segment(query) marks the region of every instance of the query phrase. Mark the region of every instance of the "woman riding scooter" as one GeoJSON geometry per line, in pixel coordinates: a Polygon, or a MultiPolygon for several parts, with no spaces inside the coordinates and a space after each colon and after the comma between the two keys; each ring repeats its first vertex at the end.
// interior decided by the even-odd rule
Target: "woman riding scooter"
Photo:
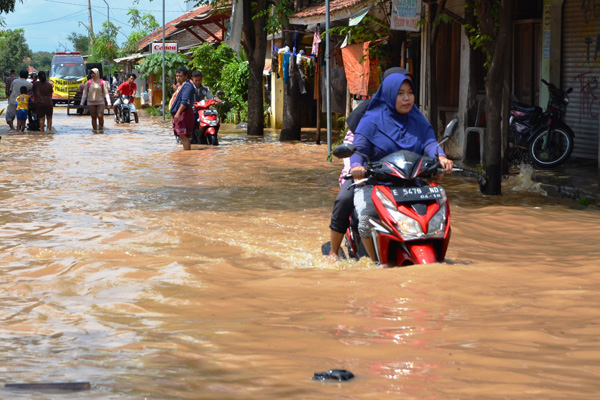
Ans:
{"type": "MultiPolygon", "coordinates": [[[[427,120],[414,105],[415,98],[413,83],[403,74],[393,74],[385,78],[380,88],[373,98],[365,115],[361,120],[356,129],[354,143],[360,153],[366,154],[372,161],[376,161],[396,151],[403,150],[409,150],[420,154],[435,155],[438,144],[433,129],[427,120]]],[[[374,214],[374,207],[370,197],[372,186],[363,186],[356,189],[354,200],[359,217],[359,232],[366,249],[372,260],[376,260],[372,242],[369,235],[368,219],[374,214]]],[[[366,160],[361,156],[356,154],[351,157],[351,173],[356,181],[365,177],[365,168],[366,160]]],[[[332,224],[332,238],[339,236],[336,250],[332,239],[332,247],[329,257],[332,261],[337,260],[337,250],[343,238],[343,232],[338,232],[332,224]]],[[[452,171],[453,163],[441,152],[440,161],[443,168],[448,172],[452,171]]]]}

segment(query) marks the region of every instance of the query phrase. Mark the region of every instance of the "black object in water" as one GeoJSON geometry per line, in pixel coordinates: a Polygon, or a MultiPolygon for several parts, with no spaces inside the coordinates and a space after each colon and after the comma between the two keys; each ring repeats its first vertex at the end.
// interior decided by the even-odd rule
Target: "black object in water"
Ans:
{"type": "Polygon", "coordinates": [[[348,370],[340,369],[332,369],[327,372],[315,372],[312,380],[318,380],[322,381],[324,380],[331,379],[341,381],[346,381],[354,378],[354,374],[348,370]]]}
{"type": "Polygon", "coordinates": [[[8,389],[31,390],[38,391],[75,391],[90,390],[90,382],[59,382],[57,383],[6,383],[4,388],[8,389]]]}

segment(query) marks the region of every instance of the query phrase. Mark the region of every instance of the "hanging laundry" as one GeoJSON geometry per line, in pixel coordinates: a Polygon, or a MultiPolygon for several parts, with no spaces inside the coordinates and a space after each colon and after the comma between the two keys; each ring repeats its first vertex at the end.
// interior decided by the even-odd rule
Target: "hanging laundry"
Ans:
{"type": "Polygon", "coordinates": [[[291,54],[289,53],[285,53],[287,54],[283,54],[283,63],[282,67],[283,71],[283,80],[286,84],[289,78],[289,68],[290,58],[291,54]]]}
{"type": "Polygon", "coordinates": [[[377,62],[369,57],[369,48],[370,42],[348,45],[342,49],[342,53],[345,73],[348,84],[348,89],[351,94],[363,96],[369,95],[371,91],[379,86],[378,81],[377,62]]]}
{"type": "Polygon", "coordinates": [[[319,44],[321,41],[320,33],[317,29],[314,33],[313,41],[312,45],[312,49],[311,54],[314,55],[318,55],[319,49],[319,44]]]}

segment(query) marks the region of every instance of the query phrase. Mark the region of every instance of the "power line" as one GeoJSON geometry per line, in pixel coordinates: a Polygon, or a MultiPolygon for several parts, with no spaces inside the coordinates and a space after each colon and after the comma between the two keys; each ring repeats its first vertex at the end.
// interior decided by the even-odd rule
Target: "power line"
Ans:
{"type": "MultiPolygon", "coordinates": [[[[43,0],[41,1],[52,2],[50,3],[55,4],[60,3],[58,4],[74,5],[78,6],[81,4],[60,1],[50,0],[43,0]]],[[[138,11],[145,12],[162,12],[162,9],[158,10],[142,10],[138,9],[138,11]]],[[[130,8],[117,8],[109,7],[114,10],[125,11],[129,11],[130,8]]],[[[174,11],[165,10],[166,12],[173,13],[180,13],[183,11],[178,11],[174,10],[174,11]]]]}
{"type": "Polygon", "coordinates": [[[62,17],[57,18],[49,20],[37,22],[28,23],[16,25],[6,25],[6,27],[11,28],[17,28],[25,26],[39,25],[42,24],[56,21],[71,17],[75,15],[79,14],[87,10],[85,8],[72,14],[62,16],[62,17]]]}

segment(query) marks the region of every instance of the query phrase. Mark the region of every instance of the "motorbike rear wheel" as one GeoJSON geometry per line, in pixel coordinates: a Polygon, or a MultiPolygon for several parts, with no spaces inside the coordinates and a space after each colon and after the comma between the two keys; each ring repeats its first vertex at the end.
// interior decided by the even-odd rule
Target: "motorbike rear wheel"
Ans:
{"type": "Polygon", "coordinates": [[[529,147],[529,151],[532,161],[537,165],[543,168],[551,168],[559,165],[566,161],[572,153],[574,145],[573,135],[562,127],[558,127],[551,131],[549,137],[547,131],[543,131],[537,134],[531,142],[529,147]],[[546,149],[543,148],[547,141],[546,149]]]}

